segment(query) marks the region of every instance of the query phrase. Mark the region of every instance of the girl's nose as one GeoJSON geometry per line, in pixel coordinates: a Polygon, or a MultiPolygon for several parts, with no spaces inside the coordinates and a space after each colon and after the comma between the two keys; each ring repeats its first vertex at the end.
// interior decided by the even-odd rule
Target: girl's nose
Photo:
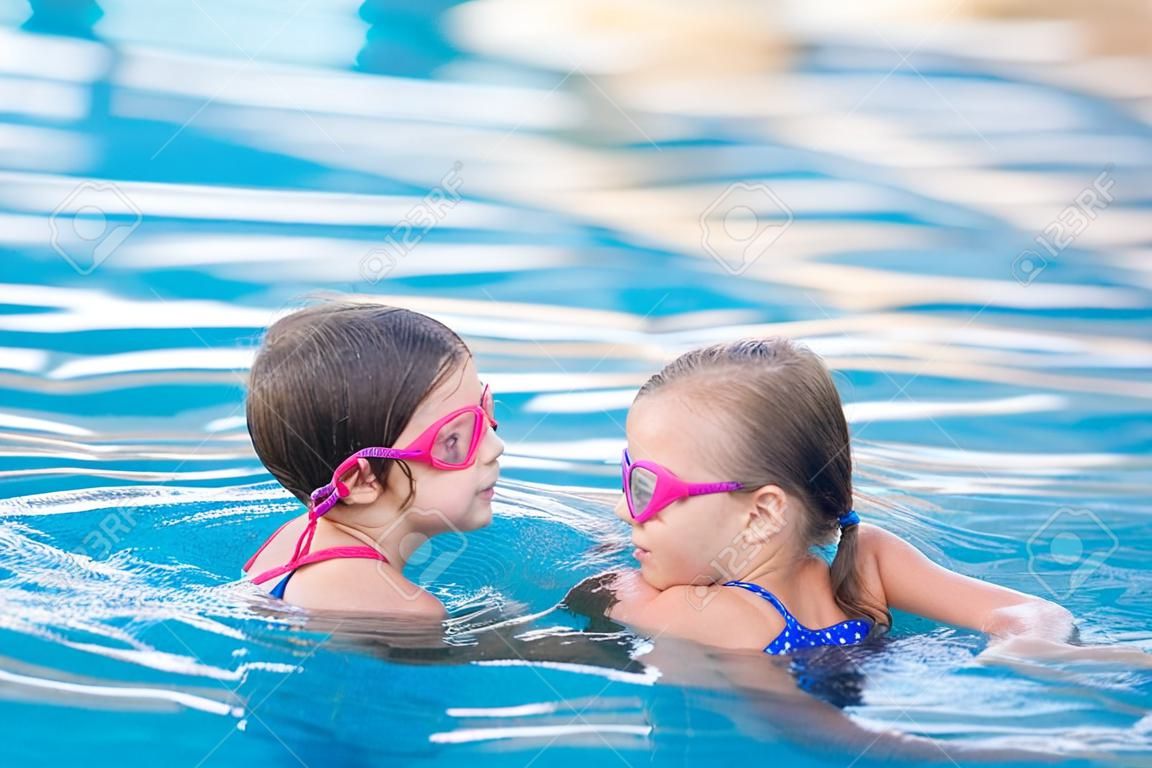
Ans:
{"type": "Polygon", "coordinates": [[[621,495],[613,510],[616,517],[621,520],[631,525],[635,522],[631,516],[628,509],[627,503],[623,495],[621,495]]]}
{"type": "Polygon", "coordinates": [[[496,461],[503,453],[505,449],[505,442],[499,437],[494,429],[489,428],[482,442],[480,450],[483,463],[491,463],[496,461]]]}

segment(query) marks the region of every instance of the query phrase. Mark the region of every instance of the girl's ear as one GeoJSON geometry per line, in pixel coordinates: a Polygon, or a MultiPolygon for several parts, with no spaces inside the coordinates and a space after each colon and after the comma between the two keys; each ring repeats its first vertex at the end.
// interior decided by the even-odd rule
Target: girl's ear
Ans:
{"type": "Polygon", "coordinates": [[[357,504],[372,504],[383,494],[383,489],[378,479],[373,471],[367,459],[361,458],[357,462],[357,466],[341,478],[350,491],[349,495],[344,499],[344,503],[357,504]]]}
{"type": "Polygon", "coordinates": [[[786,525],[787,495],[778,485],[766,485],[752,492],[752,503],[749,513],[748,523],[745,529],[744,538],[749,544],[761,544],[766,543],[781,533],[786,525]]]}

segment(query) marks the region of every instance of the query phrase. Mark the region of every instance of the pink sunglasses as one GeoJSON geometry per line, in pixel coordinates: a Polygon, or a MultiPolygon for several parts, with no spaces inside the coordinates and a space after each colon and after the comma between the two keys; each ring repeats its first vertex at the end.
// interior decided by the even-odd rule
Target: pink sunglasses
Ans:
{"type": "Polygon", "coordinates": [[[334,471],[331,482],[312,492],[311,497],[315,505],[310,515],[315,519],[329,511],[339,500],[348,496],[350,491],[340,478],[355,467],[359,458],[377,458],[409,461],[429,464],[436,469],[448,471],[463,470],[473,465],[479,448],[482,443],[489,425],[494,431],[498,426],[494,416],[494,400],[489,388],[485,385],[480,404],[460,408],[437,420],[424,431],[405,449],[378,447],[365,448],[346,458],[334,471]]]}
{"type": "Polygon", "coordinates": [[[740,482],[686,483],[669,470],[654,462],[642,461],[632,462],[626,448],[622,456],[622,467],[623,489],[631,517],[638,523],[643,523],[674,502],[693,496],[732,492],[744,488],[740,482]]]}

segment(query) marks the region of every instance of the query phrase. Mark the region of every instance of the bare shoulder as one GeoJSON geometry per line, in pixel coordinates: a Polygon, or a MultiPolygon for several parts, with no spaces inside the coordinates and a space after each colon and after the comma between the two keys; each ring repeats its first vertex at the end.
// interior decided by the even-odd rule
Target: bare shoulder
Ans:
{"type": "Polygon", "coordinates": [[[360,612],[442,619],[445,615],[444,607],[435,597],[407,579],[391,565],[380,561],[365,559],[341,559],[320,562],[300,568],[289,583],[285,592],[285,600],[300,607],[337,611],[360,612]]]}
{"type": "Polygon", "coordinates": [[[898,536],[878,526],[868,523],[860,523],[858,530],[858,553],[862,555],[875,556],[882,552],[901,545],[908,546],[906,542],[898,536]]]}
{"type": "Polygon", "coordinates": [[[617,591],[619,601],[613,606],[610,614],[613,619],[636,627],[657,636],[667,634],[722,648],[759,650],[767,646],[783,629],[784,621],[775,610],[757,603],[760,599],[741,590],[714,585],[709,587],[675,586],[657,592],[637,577],[635,582],[628,578],[617,591]]]}
{"type": "MultiPolygon", "coordinates": [[[[443,605],[434,597],[405,578],[401,572],[387,563],[373,559],[346,558],[322,561],[297,568],[286,588],[285,599],[288,603],[309,609],[418,616],[439,619],[445,616],[443,605]]],[[[296,544],[308,523],[307,514],[294,518],[277,531],[254,562],[248,573],[252,576],[290,561],[296,544]]],[[[322,525],[317,531],[311,547],[312,553],[338,546],[363,546],[363,542],[336,528],[322,525]]]]}
{"type": "Polygon", "coordinates": [[[859,532],[857,555],[859,564],[867,568],[874,568],[878,575],[907,569],[913,565],[930,563],[926,555],[913,545],[896,534],[871,524],[861,524],[859,532]]]}

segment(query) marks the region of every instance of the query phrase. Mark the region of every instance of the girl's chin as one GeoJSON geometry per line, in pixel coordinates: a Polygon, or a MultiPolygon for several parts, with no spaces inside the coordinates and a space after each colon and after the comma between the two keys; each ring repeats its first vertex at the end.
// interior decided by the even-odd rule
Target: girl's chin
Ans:
{"type": "Polygon", "coordinates": [[[660,570],[650,557],[639,560],[638,572],[642,579],[651,587],[659,591],[663,591],[673,587],[684,587],[695,588],[698,580],[675,575],[670,575],[660,570]]]}
{"type": "Polygon", "coordinates": [[[659,572],[651,560],[646,558],[640,560],[639,567],[639,572],[644,581],[654,589],[662,591],[672,585],[664,579],[660,578],[659,572]]]}
{"type": "Polygon", "coordinates": [[[468,531],[474,530],[488,526],[492,520],[492,507],[490,502],[486,502],[482,504],[474,506],[461,528],[468,531]]]}

